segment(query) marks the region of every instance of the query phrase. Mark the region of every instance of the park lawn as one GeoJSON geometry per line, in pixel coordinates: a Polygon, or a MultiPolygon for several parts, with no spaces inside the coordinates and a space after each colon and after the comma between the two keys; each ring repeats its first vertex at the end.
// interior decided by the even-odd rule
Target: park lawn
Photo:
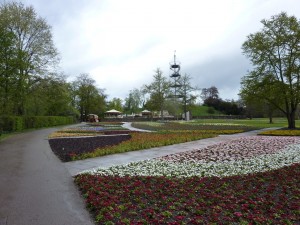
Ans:
{"type": "MultiPolygon", "coordinates": [[[[244,131],[251,130],[267,128],[287,128],[288,123],[286,118],[273,118],[273,123],[270,124],[268,118],[257,118],[253,119],[199,119],[188,121],[180,121],[158,122],[136,122],[132,125],[137,128],[155,130],[174,129],[175,125],[174,124],[177,124],[176,127],[188,127],[188,126],[192,129],[219,129],[223,129],[226,127],[230,129],[236,128],[240,126],[244,131]],[[170,124],[172,124],[173,127],[170,127],[170,124]]],[[[296,127],[300,127],[300,120],[296,120],[296,127]]]]}
{"type": "MultiPolygon", "coordinates": [[[[192,121],[192,123],[201,124],[232,124],[249,126],[261,129],[263,128],[267,128],[276,127],[276,128],[281,127],[288,127],[288,123],[286,118],[273,118],[273,123],[271,124],[269,123],[269,119],[267,118],[255,118],[253,119],[208,119],[198,120],[192,121]]],[[[296,120],[296,127],[299,127],[300,125],[300,120],[296,120]]]]}
{"type": "Polygon", "coordinates": [[[132,123],[132,126],[136,128],[154,131],[166,131],[171,132],[173,131],[192,130],[202,131],[203,133],[208,132],[215,132],[225,130],[239,130],[240,132],[244,132],[259,129],[259,128],[241,123],[240,124],[234,123],[227,123],[223,121],[225,120],[218,120],[214,122],[208,121],[209,122],[204,121],[194,120],[192,121],[175,121],[153,122],[150,121],[146,122],[136,122],[132,123]],[[222,121],[222,123],[220,122],[218,121],[222,121]]]}

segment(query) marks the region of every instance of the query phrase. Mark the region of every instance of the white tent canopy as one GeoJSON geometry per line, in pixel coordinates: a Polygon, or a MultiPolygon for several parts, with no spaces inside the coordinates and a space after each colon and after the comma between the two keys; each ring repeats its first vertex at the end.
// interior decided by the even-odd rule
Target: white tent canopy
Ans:
{"type": "Polygon", "coordinates": [[[121,112],[114,109],[107,111],[104,113],[111,114],[121,114],[121,112]]]}

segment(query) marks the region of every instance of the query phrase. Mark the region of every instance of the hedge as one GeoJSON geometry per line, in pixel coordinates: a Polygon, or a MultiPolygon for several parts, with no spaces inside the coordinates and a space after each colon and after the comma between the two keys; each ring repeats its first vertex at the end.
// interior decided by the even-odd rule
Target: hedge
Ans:
{"type": "Polygon", "coordinates": [[[9,132],[22,131],[26,129],[37,128],[50,127],[60,125],[65,125],[74,123],[75,121],[74,117],[70,116],[66,117],[62,116],[0,116],[0,132],[9,132]]]}

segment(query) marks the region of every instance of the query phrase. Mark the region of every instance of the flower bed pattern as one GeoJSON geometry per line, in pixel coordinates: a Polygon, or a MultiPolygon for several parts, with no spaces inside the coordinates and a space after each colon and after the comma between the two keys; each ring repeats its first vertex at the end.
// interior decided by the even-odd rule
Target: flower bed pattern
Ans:
{"type": "Polygon", "coordinates": [[[75,180],[87,202],[87,206],[95,216],[96,224],[214,224],[300,224],[300,183],[299,179],[300,173],[300,164],[294,164],[294,165],[273,171],[244,176],[237,176],[222,178],[213,177],[207,178],[192,177],[188,178],[135,176],[131,177],[105,176],[86,174],[76,176],[75,180]]]}
{"type": "Polygon", "coordinates": [[[98,224],[208,224],[212,223],[223,224],[300,224],[300,139],[295,137],[264,137],[258,136],[238,139],[233,141],[219,144],[200,150],[196,150],[186,153],[176,154],[121,166],[117,166],[106,169],[100,169],[77,175],[75,180],[86,199],[88,207],[93,213],[98,224]]]}
{"type": "Polygon", "coordinates": [[[150,148],[170,145],[175,144],[192,141],[206,138],[215,137],[216,134],[205,133],[201,131],[191,131],[187,132],[170,132],[160,133],[152,132],[154,133],[146,132],[132,132],[131,135],[132,138],[127,141],[123,142],[119,145],[111,146],[103,148],[99,148],[92,152],[84,153],[75,158],[77,159],[81,159],[97,157],[110,154],[121,153],[132,151],[140,150],[150,148]]]}
{"type": "Polygon", "coordinates": [[[253,173],[277,169],[295,163],[300,162],[300,146],[298,138],[281,137],[272,144],[269,142],[275,138],[259,137],[249,137],[210,146],[201,150],[191,151],[183,153],[174,154],[154,159],[131,163],[130,164],[111,167],[107,169],[99,168],[91,172],[99,175],[110,176],[158,176],[193,177],[191,176],[205,177],[218,176],[218,177],[238,175],[253,173]],[[254,142],[256,142],[252,149],[246,145],[254,142]],[[223,145],[225,150],[229,145],[231,150],[224,151],[222,147],[223,145]],[[260,149],[258,143],[266,143],[260,149]],[[244,150],[246,146],[247,151],[244,150]]]}
{"type": "Polygon", "coordinates": [[[240,130],[240,132],[243,132],[258,129],[256,128],[251,126],[235,124],[215,124],[217,123],[211,124],[213,123],[207,124],[196,123],[190,122],[167,122],[163,123],[153,122],[135,122],[131,125],[136,128],[149,130],[156,131],[162,131],[166,130],[170,131],[179,130],[202,130],[203,132],[207,131],[230,130],[240,130]]]}
{"type": "Polygon", "coordinates": [[[201,162],[215,162],[234,161],[247,159],[262,155],[270,154],[275,153],[285,148],[286,146],[296,144],[300,144],[300,139],[295,137],[269,137],[267,136],[263,137],[252,136],[239,138],[235,140],[230,141],[219,144],[211,145],[203,149],[195,150],[187,152],[170,155],[161,158],[173,162],[188,162],[192,161],[201,162]]]}

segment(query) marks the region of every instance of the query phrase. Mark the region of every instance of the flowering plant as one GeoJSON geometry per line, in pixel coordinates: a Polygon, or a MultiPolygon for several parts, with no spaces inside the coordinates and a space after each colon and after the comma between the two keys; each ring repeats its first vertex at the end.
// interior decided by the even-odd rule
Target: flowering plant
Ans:
{"type": "Polygon", "coordinates": [[[208,147],[204,149],[195,150],[185,153],[181,153],[121,166],[116,166],[105,169],[100,168],[77,175],[75,181],[86,200],[88,208],[94,213],[96,222],[100,224],[110,223],[115,224],[208,224],[212,223],[223,224],[300,224],[300,140],[296,137],[267,137],[259,136],[253,137],[241,138],[208,147]]]}
{"type": "Polygon", "coordinates": [[[261,135],[265,135],[282,136],[300,136],[300,130],[292,130],[281,129],[277,130],[269,130],[258,133],[261,135]]]}
{"type": "Polygon", "coordinates": [[[241,176],[235,176],[222,178],[212,177],[200,178],[196,176],[187,178],[168,177],[160,176],[107,176],[87,174],[83,174],[75,176],[75,181],[86,200],[87,206],[94,213],[97,224],[210,224],[214,223],[219,224],[296,224],[300,222],[300,211],[299,191],[300,183],[298,178],[300,175],[300,164],[295,164],[277,170],[254,174],[241,176]]]}

